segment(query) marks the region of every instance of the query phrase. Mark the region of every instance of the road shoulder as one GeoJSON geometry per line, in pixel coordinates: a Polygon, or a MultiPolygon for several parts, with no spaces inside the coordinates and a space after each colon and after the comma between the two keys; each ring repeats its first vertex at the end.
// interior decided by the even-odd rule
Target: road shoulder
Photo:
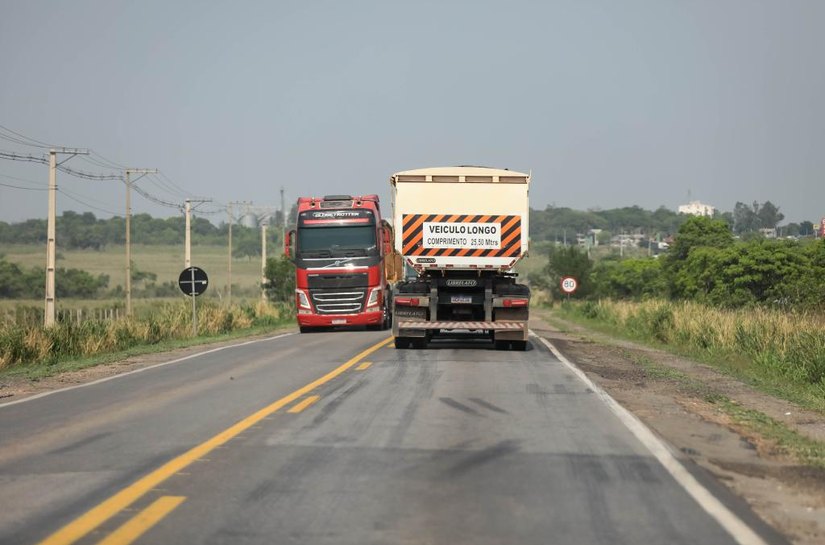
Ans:
{"type": "Polygon", "coordinates": [[[287,327],[279,327],[269,332],[237,337],[231,339],[205,343],[158,352],[152,352],[123,357],[114,361],[101,363],[80,369],[57,373],[53,375],[32,380],[28,377],[8,374],[0,376],[0,405],[25,399],[33,396],[97,381],[132,372],[149,367],[196,355],[220,348],[285,334],[297,330],[292,326],[287,327]]]}
{"type": "Polygon", "coordinates": [[[706,469],[735,494],[745,500],[758,515],[796,544],[809,545],[825,542],[825,469],[798,464],[773,441],[740,424],[714,402],[714,396],[722,396],[741,407],[762,413],[811,439],[825,442],[825,418],[818,413],[804,410],[789,402],[771,397],[707,366],[663,351],[611,337],[553,317],[552,321],[565,330],[550,324],[548,311],[538,311],[531,318],[531,330],[549,341],[619,403],[638,417],[653,431],[682,454],[682,459],[706,469]]]}

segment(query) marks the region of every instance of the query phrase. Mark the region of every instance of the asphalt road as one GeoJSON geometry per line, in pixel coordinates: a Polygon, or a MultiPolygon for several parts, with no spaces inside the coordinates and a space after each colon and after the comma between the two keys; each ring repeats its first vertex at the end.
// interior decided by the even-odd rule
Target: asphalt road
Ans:
{"type": "MultiPolygon", "coordinates": [[[[217,351],[104,382],[0,408],[0,543],[290,544],[612,544],[729,544],[737,541],[684,489],[592,390],[534,338],[526,352],[495,352],[487,342],[434,342],[428,350],[398,350],[380,343],[389,337],[381,332],[334,332],[280,337],[217,351]]],[[[722,498],[747,521],[752,516],[735,499],[722,498]]]]}

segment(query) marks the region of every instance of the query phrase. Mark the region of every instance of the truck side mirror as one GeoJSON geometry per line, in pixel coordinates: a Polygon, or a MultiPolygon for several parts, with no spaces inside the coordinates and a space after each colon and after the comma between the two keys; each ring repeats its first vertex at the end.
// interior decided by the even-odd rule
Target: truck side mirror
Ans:
{"type": "Polygon", "coordinates": [[[393,252],[392,243],[392,227],[388,224],[385,221],[381,228],[381,233],[383,249],[383,255],[389,255],[393,252]]]}
{"type": "Polygon", "coordinates": [[[288,259],[293,260],[294,258],[295,242],[296,230],[290,230],[287,234],[284,241],[284,254],[288,259]]]}

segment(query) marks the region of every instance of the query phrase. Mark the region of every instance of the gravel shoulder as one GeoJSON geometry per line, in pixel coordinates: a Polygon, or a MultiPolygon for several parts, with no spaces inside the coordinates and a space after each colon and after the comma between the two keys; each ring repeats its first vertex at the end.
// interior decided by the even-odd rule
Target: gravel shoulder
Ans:
{"type": "Polygon", "coordinates": [[[825,416],[755,390],[747,385],[708,366],[670,353],[605,335],[552,316],[552,321],[563,326],[563,331],[551,324],[549,311],[532,312],[531,329],[548,340],[623,406],[632,412],[657,434],[681,453],[684,461],[697,464],[707,470],[732,491],[744,499],[761,518],[798,545],[812,545],[825,543],[825,470],[800,464],[790,458],[772,441],[742,426],[698,392],[695,386],[698,381],[710,391],[724,395],[742,407],[758,411],[815,440],[825,442],[825,416]],[[691,385],[686,384],[684,376],[689,377],[691,385]]]}

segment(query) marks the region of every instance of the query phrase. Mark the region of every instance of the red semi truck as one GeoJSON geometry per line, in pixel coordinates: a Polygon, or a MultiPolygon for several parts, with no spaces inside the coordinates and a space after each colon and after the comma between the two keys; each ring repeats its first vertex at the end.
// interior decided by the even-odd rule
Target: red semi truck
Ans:
{"type": "Polygon", "coordinates": [[[296,266],[296,306],[297,320],[302,333],[315,329],[337,326],[366,326],[372,329],[388,329],[391,324],[391,287],[388,281],[392,276],[392,228],[381,216],[378,196],[327,195],[323,197],[300,197],[297,203],[296,229],[289,232],[285,242],[285,251],[296,266]]]}

